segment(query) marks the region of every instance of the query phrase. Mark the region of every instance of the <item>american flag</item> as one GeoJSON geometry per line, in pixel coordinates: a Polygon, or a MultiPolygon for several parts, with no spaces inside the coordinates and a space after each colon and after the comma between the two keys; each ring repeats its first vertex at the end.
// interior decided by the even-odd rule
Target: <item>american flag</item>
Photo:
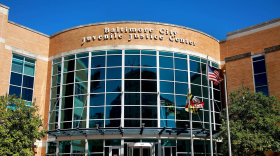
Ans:
{"type": "Polygon", "coordinates": [[[214,83],[214,85],[217,85],[222,81],[224,80],[220,77],[220,74],[218,70],[214,70],[213,68],[208,65],[209,80],[209,81],[213,81],[214,83]]]}

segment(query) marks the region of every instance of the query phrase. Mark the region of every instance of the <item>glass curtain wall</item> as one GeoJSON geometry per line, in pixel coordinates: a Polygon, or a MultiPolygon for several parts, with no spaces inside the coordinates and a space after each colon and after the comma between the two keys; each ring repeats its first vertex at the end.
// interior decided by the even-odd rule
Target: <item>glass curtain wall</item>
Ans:
{"type": "MultiPolygon", "coordinates": [[[[193,127],[196,129],[209,129],[209,116],[208,99],[211,103],[212,124],[214,131],[220,127],[219,114],[221,110],[220,93],[220,86],[215,86],[210,81],[210,97],[208,97],[207,79],[206,72],[206,60],[201,58],[174,52],[151,51],[141,50],[109,50],[107,51],[98,51],[67,56],[59,59],[53,60],[52,71],[52,79],[49,130],[57,128],[64,129],[69,129],[78,127],[83,128],[95,128],[97,123],[101,127],[118,127],[121,125],[124,127],[141,127],[143,123],[147,127],[172,127],[183,128],[187,123],[189,126],[189,113],[185,111],[186,97],[187,93],[190,92],[199,99],[205,103],[204,108],[199,111],[199,114],[193,114],[193,127]]],[[[210,62],[211,67],[218,68],[218,64],[210,62]]]]}

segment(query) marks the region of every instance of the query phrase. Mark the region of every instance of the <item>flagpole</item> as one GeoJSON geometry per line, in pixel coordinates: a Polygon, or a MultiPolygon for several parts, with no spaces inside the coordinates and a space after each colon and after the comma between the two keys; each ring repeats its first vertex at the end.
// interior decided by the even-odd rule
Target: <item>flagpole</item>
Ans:
{"type": "Polygon", "coordinates": [[[192,114],[191,110],[192,112],[190,102],[191,97],[190,96],[190,91],[188,97],[189,97],[188,100],[189,106],[188,104],[189,113],[190,123],[190,127],[191,141],[191,156],[194,156],[193,141],[193,131],[192,118],[192,114]]]}
{"type": "Polygon", "coordinates": [[[208,93],[208,97],[209,113],[209,122],[210,138],[210,146],[211,156],[213,156],[213,145],[212,130],[212,121],[211,114],[212,114],[211,110],[210,95],[209,80],[209,66],[208,55],[207,58],[207,66],[206,64],[207,72],[207,77],[208,93]]]}
{"type": "Polygon", "coordinates": [[[229,118],[228,107],[227,92],[226,76],[226,71],[224,69],[224,73],[223,76],[224,74],[224,79],[225,93],[226,110],[227,122],[228,136],[228,144],[229,152],[229,156],[232,156],[231,147],[230,131],[229,122],[229,118]]]}

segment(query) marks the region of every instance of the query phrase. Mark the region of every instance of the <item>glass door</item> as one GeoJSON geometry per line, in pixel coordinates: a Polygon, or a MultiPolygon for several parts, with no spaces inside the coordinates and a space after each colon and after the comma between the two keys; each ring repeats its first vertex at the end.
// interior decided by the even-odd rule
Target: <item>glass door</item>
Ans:
{"type": "Polygon", "coordinates": [[[109,148],[109,156],[120,156],[120,147],[118,146],[113,146],[109,148]]]}
{"type": "Polygon", "coordinates": [[[139,143],[140,145],[143,144],[141,145],[145,145],[147,146],[139,146],[138,147],[138,143],[134,143],[136,144],[128,145],[128,156],[154,156],[154,144],[148,143],[139,143]]]}
{"type": "Polygon", "coordinates": [[[161,155],[166,156],[176,156],[176,147],[163,147],[163,154],[161,155]]]}

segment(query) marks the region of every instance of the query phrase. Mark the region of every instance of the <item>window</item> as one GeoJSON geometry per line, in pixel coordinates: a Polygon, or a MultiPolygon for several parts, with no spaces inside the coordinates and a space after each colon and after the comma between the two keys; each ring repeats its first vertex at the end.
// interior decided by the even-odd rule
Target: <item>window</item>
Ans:
{"type": "Polygon", "coordinates": [[[11,72],[10,78],[9,93],[11,95],[16,95],[16,97],[20,97],[20,95],[22,95],[22,99],[29,101],[27,102],[32,102],[33,100],[34,77],[35,75],[35,60],[17,55],[13,54],[11,72]]]}
{"type": "Polygon", "coordinates": [[[265,55],[263,54],[260,54],[252,56],[253,67],[254,81],[255,88],[255,92],[262,92],[264,95],[269,96],[268,86],[266,70],[266,66],[265,55]]]}

